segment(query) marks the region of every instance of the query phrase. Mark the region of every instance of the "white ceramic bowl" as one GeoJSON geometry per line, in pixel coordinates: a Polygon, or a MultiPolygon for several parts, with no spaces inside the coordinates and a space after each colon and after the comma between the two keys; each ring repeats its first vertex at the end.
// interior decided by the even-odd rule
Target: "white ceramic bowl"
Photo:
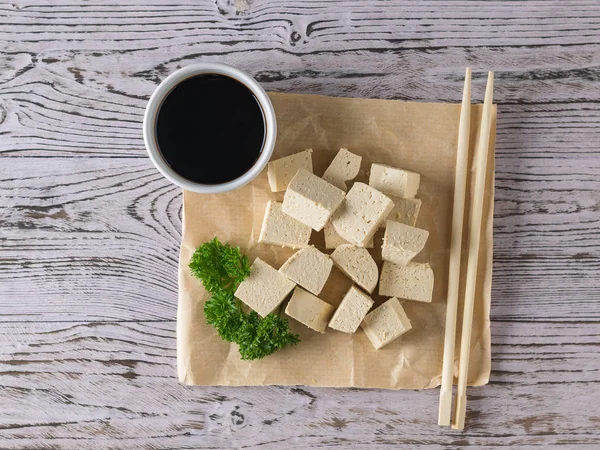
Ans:
{"type": "Polygon", "coordinates": [[[245,185],[255,178],[266,166],[272,154],[276,139],[276,120],[274,110],[271,102],[263,88],[251,76],[240,70],[225,64],[215,63],[197,63],[180,69],[168,76],[157,88],[152,95],[146,108],[143,125],[143,134],[146,148],[150,158],[158,170],[168,179],[175,184],[187,190],[199,193],[208,194],[227,192],[245,185]],[[225,75],[242,83],[253,93],[259,102],[264,114],[266,130],[262,151],[258,159],[248,171],[239,177],[229,182],[218,184],[203,184],[194,182],[176,173],[166,162],[159,149],[156,136],[156,126],[157,116],[163,101],[173,88],[186,79],[198,75],[207,73],[225,75]]]}

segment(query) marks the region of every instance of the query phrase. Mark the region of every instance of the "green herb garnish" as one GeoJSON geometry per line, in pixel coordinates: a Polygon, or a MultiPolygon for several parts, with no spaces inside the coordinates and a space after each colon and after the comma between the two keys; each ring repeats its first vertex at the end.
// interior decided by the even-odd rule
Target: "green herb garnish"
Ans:
{"type": "Polygon", "coordinates": [[[196,249],[191,259],[189,266],[192,274],[201,280],[205,288],[212,296],[204,305],[204,311],[208,323],[215,327],[220,337],[226,341],[238,343],[242,360],[251,360],[263,358],[288,345],[296,345],[299,341],[299,335],[290,333],[288,320],[275,314],[270,314],[263,319],[254,311],[247,313],[243,310],[241,301],[235,298],[234,294],[238,286],[250,273],[250,265],[246,256],[241,253],[239,247],[233,247],[228,244],[223,244],[215,237],[212,241],[206,242],[196,249]]]}

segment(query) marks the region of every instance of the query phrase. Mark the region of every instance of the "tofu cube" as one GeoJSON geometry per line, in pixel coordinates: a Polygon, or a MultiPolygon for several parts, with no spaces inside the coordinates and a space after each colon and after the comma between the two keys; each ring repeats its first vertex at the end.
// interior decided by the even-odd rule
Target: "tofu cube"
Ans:
{"type": "Polygon", "coordinates": [[[308,327],[320,333],[324,333],[328,323],[335,308],[312,294],[297,286],[285,310],[285,313],[308,327]]]}
{"type": "MultiPolygon", "coordinates": [[[[335,230],[330,220],[324,227],[325,249],[335,249],[341,245],[348,244],[348,242],[342,238],[335,230]]],[[[366,243],[365,248],[374,248],[374,240],[372,236],[369,241],[366,243]]]]}
{"type": "Polygon", "coordinates": [[[398,265],[405,266],[423,249],[427,241],[429,235],[429,231],[388,220],[382,247],[382,259],[398,265]]]}
{"type": "Polygon", "coordinates": [[[258,242],[294,248],[301,248],[307,246],[311,235],[312,229],[286,214],[283,213],[281,203],[273,201],[268,201],[259,237],[258,242]]]}
{"type": "Polygon", "coordinates": [[[285,194],[282,208],[283,212],[315,230],[320,231],[343,200],[345,195],[344,191],[334,186],[304,169],[300,169],[290,183],[285,194]]]}
{"type": "Polygon", "coordinates": [[[367,315],[361,324],[362,328],[376,350],[380,349],[408,331],[412,328],[410,321],[397,298],[391,298],[367,315]]]}
{"type": "Polygon", "coordinates": [[[374,303],[370,297],[359,289],[354,286],[352,286],[345,295],[329,323],[330,328],[347,333],[354,333],[358,328],[366,315],[374,303]]]}
{"type": "Polygon", "coordinates": [[[377,284],[379,272],[375,262],[369,251],[362,247],[358,247],[350,244],[345,244],[340,246],[331,254],[331,258],[338,269],[342,272],[358,285],[370,293],[373,292],[377,284]]]}
{"type": "Polygon", "coordinates": [[[323,175],[323,179],[346,192],[347,190],[346,181],[353,180],[359,173],[362,157],[349,152],[346,148],[341,148],[323,175]]]}
{"type": "MultiPolygon", "coordinates": [[[[386,219],[391,220],[411,226],[415,226],[416,225],[422,202],[420,199],[407,199],[396,197],[390,197],[394,203],[394,207],[386,219]]],[[[385,220],[380,227],[384,228],[387,225],[385,220]]]]}
{"type": "Polygon", "coordinates": [[[290,279],[313,294],[318,295],[322,290],[329,276],[333,266],[333,262],[328,255],[321,252],[313,246],[302,248],[288,259],[279,270],[290,279]]]}
{"type": "Polygon", "coordinates": [[[364,183],[356,182],[349,191],[341,205],[335,212],[332,217],[332,223],[337,233],[345,240],[353,244],[364,247],[373,236],[381,224],[392,210],[394,206],[393,202],[385,195],[364,183]]]}
{"type": "Polygon", "coordinates": [[[313,149],[308,149],[308,150],[275,160],[269,162],[267,168],[268,181],[272,192],[278,192],[286,190],[290,182],[297,172],[301,168],[311,173],[313,172],[312,158],[311,154],[313,149]]]}
{"type": "Polygon", "coordinates": [[[434,282],[434,274],[431,266],[427,263],[416,263],[412,262],[405,266],[401,266],[388,262],[384,262],[381,275],[379,289],[379,294],[385,296],[396,297],[428,303],[432,301],[434,282]]]}
{"type": "Polygon", "coordinates": [[[374,163],[371,167],[369,185],[387,195],[405,198],[414,198],[418,192],[420,181],[420,175],[417,173],[389,166],[374,163]]]}
{"type": "Polygon", "coordinates": [[[250,274],[245,280],[241,282],[236,291],[235,296],[263,317],[274,311],[283,301],[295,286],[295,283],[282,274],[265,262],[257,257],[250,268],[250,274]]]}

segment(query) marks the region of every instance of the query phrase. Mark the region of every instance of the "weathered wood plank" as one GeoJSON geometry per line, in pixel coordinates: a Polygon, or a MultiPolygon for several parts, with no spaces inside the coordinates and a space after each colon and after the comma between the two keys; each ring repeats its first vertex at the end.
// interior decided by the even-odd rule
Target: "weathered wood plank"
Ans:
{"type": "MultiPolygon", "coordinates": [[[[162,178],[147,159],[127,158],[6,158],[0,168],[1,247],[0,274],[0,321],[43,320],[170,320],[175,318],[181,198],[179,189],[162,178]]],[[[575,320],[600,319],[600,305],[596,275],[600,269],[600,220],[598,214],[600,179],[593,176],[595,167],[581,167],[567,160],[562,167],[538,166],[539,161],[551,163],[551,159],[531,159],[523,166],[520,157],[506,156],[506,168],[498,164],[492,316],[497,319],[518,318],[534,320],[560,320],[565,317],[575,320]]]]}
{"type": "Polygon", "coordinates": [[[332,447],[349,448],[441,448],[445,445],[460,447],[546,446],[586,444],[592,448],[600,439],[597,423],[600,419],[592,392],[600,386],[600,322],[572,324],[494,322],[492,332],[495,339],[492,377],[490,386],[471,390],[469,398],[469,428],[463,433],[452,432],[436,426],[437,391],[398,391],[280,387],[248,388],[193,388],[177,384],[174,365],[175,322],[144,323],[56,323],[2,324],[0,337],[0,447],[22,448],[45,444],[49,438],[62,448],[233,448],[246,447],[306,449],[332,447]]]}
{"type": "Polygon", "coordinates": [[[5,4],[0,11],[0,40],[4,40],[9,51],[27,46],[33,51],[48,47],[56,38],[54,34],[60,32],[64,48],[68,50],[103,50],[107,41],[121,44],[124,50],[133,51],[167,45],[173,47],[189,45],[190,40],[197,42],[208,52],[217,53],[250,49],[280,47],[298,52],[327,51],[336,46],[352,49],[400,46],[406,48],[427,48],[447,46],[517,46],[600,43],[599,7],[595,1],[545,1],[525,2],[503,1],[485,2],[453,1],[393,2],[377,1],[363,2],[359,0],[335,2],[255,1],[236,1],[218,0],[214,2],[130,2],[115,9],[101,2],[39,2],[5,4]]]}
{"type": "MultiPolygon", "coordinates": [[[[594,125],[600,118],[600,91],[595,66],[600,65],[600,45],[582,48],[562,47],[542,49],[481,49],[476,52],[462,48],[377,53],[372,51],[342,52],[306,56],[290,54],[275,50],[264,52],[250,51],[211,58],[246,69],[270,90],[361,97],[392,98],[425,101],[459,101],[462,87],[462,74],[465,64],[496,71],[496,99],[499,103],[498,146],[500,157],[503,151],[536,157],[543,153],[547,157],[598,157],[599,131],[594,125]],[[265,60],[271,61],[265,69],[265,60]]],[[[4,133],[0,145],[0,153],[15,156],[130,156],[145,157],[141,126],[146,101],[158,82],[179,67],[207,58],[191,48],[151,50],[134,58],[125,58],[115,49],[104,53],[75,53],[63,51],[51,58],[40,55],[0,53],[0,59],[7,68],[3,75],[5,82],[0,85],[0,132],[4,133]]],[[[481,99],[485,79],[481,71],[474,82],[474,100],[481,99]]]]}
{"type": "Polygon", "coordinates": [[[161,176],[148,160],[132,159],[5,159],[0,169],[3,181],[0,190],[2,245],[0,299],[2,320],[80,320],[83,316],[90,319],[129,320],[173,319],[176,315],[177,267],[180,238],[181,191],[161,176]],[[19,309],[14,308],[15,301],[19,302],[19,309]]]}

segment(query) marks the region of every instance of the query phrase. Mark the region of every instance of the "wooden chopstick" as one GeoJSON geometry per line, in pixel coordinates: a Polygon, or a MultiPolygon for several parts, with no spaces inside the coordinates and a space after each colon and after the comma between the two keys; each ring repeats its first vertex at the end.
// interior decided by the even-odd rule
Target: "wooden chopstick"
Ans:
{"type": "Polygon", "coordinates": [[[449,268],[447,303],[444,344],[443,363],[438,422],[439,426],[449,426],[451,417],[453,374],[454,352],[456,333],[456,327],[461,258],[463,228],[467,175],[467,170],[469,147],[471,99],[471,68],[466,68],[465,75],[461,111],[459,124],[453,207],[453,214],[449,268]]]}
{"type": "Polygon", "coordinates": [[[493,72],[489,72],[483,108],[478,145],[476,151],[476,169],[475,188],[473,194],[473,203],[471,209],[470,222],[468,259],[461,341],[460,357],[454,420],[451,428],[464,429],[466,410],[466,393],[474,306],[475,302],[475,293],[477,278],[477,270],[483,208],[484,192],[492,118],[493,88],[493,72]]]}

